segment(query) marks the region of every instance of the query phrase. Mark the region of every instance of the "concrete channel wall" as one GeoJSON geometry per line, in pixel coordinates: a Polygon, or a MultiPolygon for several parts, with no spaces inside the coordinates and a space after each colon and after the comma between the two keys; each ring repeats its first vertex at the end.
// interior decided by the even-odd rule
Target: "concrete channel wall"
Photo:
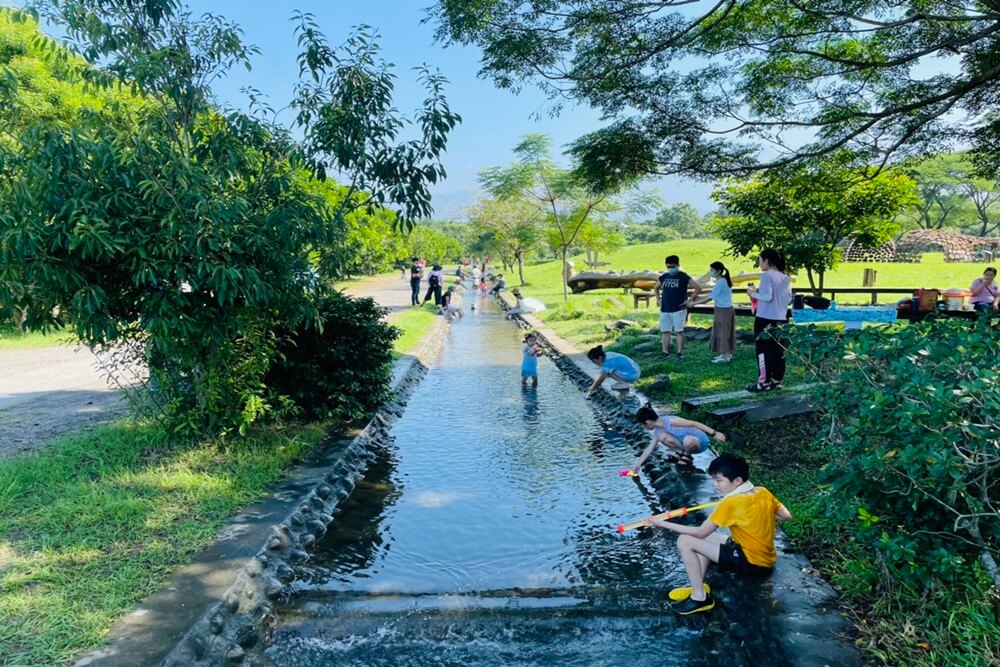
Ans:
{"type": "MultiPolygon", "coordinates": [[[[786,538],[779,530],[777,537],[778,561],[773,574],[764,584],[773,601],[768,610],[770,625],[791,662],[797,667],[853,666],[863,664],[846,635],[850,627],[837,609],[835,592],[803,555],[790,552],[785,547],[786,538]]],[[[664,510],[683,504],[687,506],[709,502],[718,498],[710,479],[703,471],[717,454],[711,451],[695,456],[696,471],[682,472],[655,454],[648,459],[643,468],[664,510]]],[[[522,329],[535,331],[555,365],[584,391],[598,375],[598,368],[580,350],[530,314],[515,314],[510,316],[522,329]]],[[[649,399],[639,393],[623,400],[606,388],[606,382],[592,399],[599,417],[605,426],[621,433],[638,452],[648,444],[648,432],[633,420],[636,410],[649,399]]],[[[514,300],[504,293],[501,300],[503,307],[509,311],[514,300]]],[[[670,410],[654,404],[658,414],[669,414],[670,410]]]]}

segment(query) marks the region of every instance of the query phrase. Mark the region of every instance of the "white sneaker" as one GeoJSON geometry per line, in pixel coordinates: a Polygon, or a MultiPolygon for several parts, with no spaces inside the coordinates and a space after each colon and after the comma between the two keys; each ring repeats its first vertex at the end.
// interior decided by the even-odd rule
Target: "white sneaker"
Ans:
{"type": "Polygon", "coordinates": [[[616,391],[622,391],[630,389],[630,385],[622,382],[618,382],[613,385],[612,389],[616,391]]]}
{"type": "Polygon", "coordinates": [[[721,356],[718,356],[712,360],[712,363],[716,364],[729,363],[732,359],[728,359],[721,356]]]}

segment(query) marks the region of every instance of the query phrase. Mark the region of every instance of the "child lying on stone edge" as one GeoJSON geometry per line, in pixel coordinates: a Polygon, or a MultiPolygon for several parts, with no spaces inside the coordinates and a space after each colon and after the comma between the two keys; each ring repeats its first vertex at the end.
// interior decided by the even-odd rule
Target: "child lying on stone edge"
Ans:
{"type": "Polygon", "coordinates": [[[676,612],[685,615],[712,609],[715,603],[709,587],[703,582],[709,563],[716,563],[721,571],[728,571],[747,576],[766,576],[771,573],[777,559],[774,540],[777,521],[792,520],[792,514],[764,487],[755,487],[749,480],[749,468],[745,459],[729,454],[722,454],[711,462],[708,470],[717,490],[725,497],[709,517],[698,527],[652,518],[646,520],[647,525],[680,533],[677,544],[691,586],[672,590],[669,594],[676,612]],[[717,532],[719,527],[729,528],[731,538],[717,532]]]}

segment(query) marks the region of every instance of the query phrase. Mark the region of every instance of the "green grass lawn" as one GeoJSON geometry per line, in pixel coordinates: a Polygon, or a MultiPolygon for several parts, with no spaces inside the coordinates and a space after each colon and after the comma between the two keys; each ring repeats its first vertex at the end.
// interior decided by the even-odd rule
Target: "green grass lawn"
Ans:
{"type": "MultiPolygon", "coordinates": [[[[564,303],[559,260],[526,266],[524,294],[544,301],[549,309],[536,315],[547,324],[582,349],[599,344],[615,344],[611,349],[634,356],[644,371],[638,386],[641,391],[659,375],[667,374],[673,382],[670,391],[650,394],[653,398],[675,407],[684,398],[742,389],[756,378],[757,372],[752,343],[739,343],[732,364],[719,366],[710,363],[713,356],[706,341],[688,341],[684,362],[659,360],[659,349],[636,351],[634,346],[656,339],[636,336],[655,334],[657,315],[656,305],[634,309],[631,297],[619,289],[599,290],[570,295],[564,303]],[[603,325],[619,319],[626,319],[638,322],[639,328],[609,333],[603,325]]],[[[929,288],[967,287],[985,268],[977,264],[945,263],[941,253],[924,254],[921,264],[850,263],[841,265],[827,276],[827,286],[861,287],[864,268],[875,268],[878,272],[878,287],[929,288]]],[[[707,239],[632,246],[607,255],[601,259],[610,263],[603,269],[621,271],[645,270],[662,271],[664,255],[679,254],[684,270],[696,278],[704,274],[711,262],[721,260],[735,273],[755,271],[751,259],[734,260],[725,256],[726,244],[721,240],[707,239]]],[[[711,316],[692,315],[688,325],[711,327],[711,316]]],[[[785,385],[792,385],[802,380],[802,372],[790,365],[785,385]]],[[[736,326],[743,331],[752,327],[751,318],[739,317],[736,326]]],[[[747,302],[746,294],[737,287],[734,295],[737,302],[747,302]]],[[[793,285],[808,288],[808,281],[803,273],[793,285]]],[[[585,267],[582,255],[574,258],[578,270],[585,267]]],[[[857,295],[856,303],[867,302],[867,295],[857,295]]],[[[511,288],[518,283],[515,278],[507,282],[511,288]]],[[[838,298],[838,302],[848,302],[852,299],[838,298]]]]}
{"type": "Polygon", "coordinates": [[[417,307],[391,314],[388,318],[389,322],[400,329],[402,333],[394,344],[394,351],[397,357],[414,351],[420,344],[428,332],[432,329],[442,316],[435,314],[433,305],[428,304],[421,307],[417,307]]]}
{"type": "Polygon", "coordinates": [[[56,331],[45,334],[35,332],[25,333],[11,326],[9,327],[0,327],[0,351],[9,350],[34,349],[65,344],[73,340],[73,336],[68,331],[56,331]]]}
{"type": "MultiPolygon", "coordinates": [[[[919,264],[861,263],[846,263],[827,274],[825,282],[828,287],[861,287],[864,268],[874,268],[878,273],[876,286],[886,288],[932,288],[945,289],[953,287],[967,288],[973,280],[981,276],[985,266],[977,263],[946,263],[942,253],[926,253],[919,264]]],[[[723,261],[734,275],[743,271],[752,272],[757,270],[750,258],[736,259],[726,256],[727,243],[716,239],[700,239],[631,246],[602,256],[602,260],[610,263],[601,270],[630,271],[650,270],[661,273],[664,269],[664,256],[677,253],[681,260],[682,269],[696,278],[705,274],[712,261],[723,261]]],[[[551,306],[562,304],[559,261],[549,261],[525,267],[526,282],[525,295],[539,298],[551,306]]],[[[570,301],[592,299],[599,295],[621,296],[621,289],[590,292],[580,295],[570,295],[570,301]]],[[[808,280],[803,271],[793,283],[794,287],[809,287],[808,280]]],[[[583,255],[573,258],[577,271],[586,270],[583,255]]],[[[507,284],[512,287],[518,283],[513,273],[507,284]]]]}
{"type": "Polygon", "coordinates": [[[0,666],[45,667],[64,663],[76,655],[101,644],[115,621],[140,600],[158,589],[169,572],[206,546],[235,511],[259,498],[289,464],[300,458],[326,435],[322,424],[269,429],[231,443],[208,442],[169,446],[160,432],[143,424],[124,422],[58,441],[36,455],[0,461],[0,630],[0,666]]]}

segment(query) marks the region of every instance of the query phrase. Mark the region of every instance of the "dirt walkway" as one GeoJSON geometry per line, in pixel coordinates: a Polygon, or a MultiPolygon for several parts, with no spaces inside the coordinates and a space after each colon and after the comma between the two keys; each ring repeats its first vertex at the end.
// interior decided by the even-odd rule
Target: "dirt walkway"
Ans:
{"type": "Polygon", "coordinates": [[[111,421],[126,413],[127,407],[120,390],[110,388],[98,369],[95,356],[85,348],[58,346],[39,349],[0,351],[0,458],[13,457],[33,450],[55,438],[69,432],[111,421]]]}

